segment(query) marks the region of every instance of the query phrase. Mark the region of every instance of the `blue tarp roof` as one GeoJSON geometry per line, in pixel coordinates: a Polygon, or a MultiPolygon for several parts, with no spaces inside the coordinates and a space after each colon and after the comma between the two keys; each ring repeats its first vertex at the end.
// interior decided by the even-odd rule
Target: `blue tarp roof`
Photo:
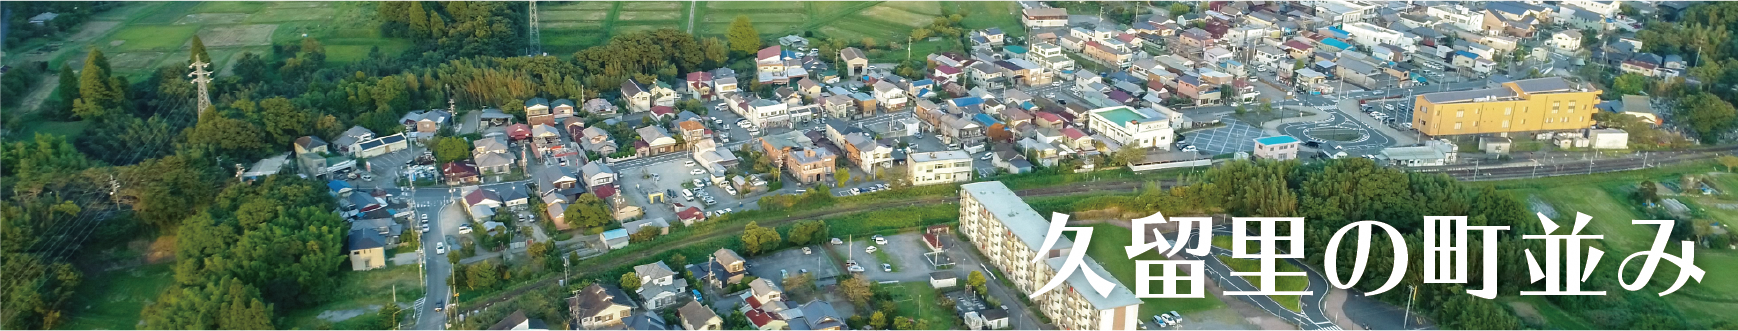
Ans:
{"type": "Polygon", "coordinates": [[[1274,145],[1290,143],[1296,143],[1300,141],[1294,137],[1288,136],[1271,136],[1269,137],[1256,138],[1256,142],[1263,145],[1274,145]]]}
{"type": "Polygon", "coordinates": [[[974,119],[982,124],[987,127],[996,123],[1000,123],[1000,121],[987,114],[982,113],[978,113],[973,116],[974,119]]]}
{"type": "Polygon", "coordinates": [[[343,181],[339,180],[330,180],[327,185],[330,190],[334,192],[339,191],[343,189],[352,188],[349,184],[343,181]]]}
{"type": "Polygon", "coordinates": [[[1461,50],[1455,52],[1455,55],[1463,57],[1465,57],[1473,59],[1477,59],[1479,56],[1476,54],[1469,51],[1461,50]]]}
{"type": "Polygon", "coordinates": [[[1349,32],[1344,30],[1339,27],[1329,27],[1328,29],[1332,32],[1339,37],[1349,37],[1349,32]]]}
{"type": "Polygon", "coordinates": [[[978,97],[962,97],[960,98],[956,98],[952,100],[953,104],[958,107],[967,107],[975,105],[983,104],[983,99],[978,97]]]}
{"type": "Polygon", "coordinates": [[[1335,47],[1343,50],[1346,49],[1350,49],[1351,45],[1340,40],[1333,38],[1328,38],[1321,40],[1324,45],[1335,47]]]}
{"type": "Polygon", "coordinates": [[[1005,46],[1005,50],[1012,53],[1019,54],[1023,54],[1027,53],[1027,49],[1025,47],[1014,45],[1005,46]]]}

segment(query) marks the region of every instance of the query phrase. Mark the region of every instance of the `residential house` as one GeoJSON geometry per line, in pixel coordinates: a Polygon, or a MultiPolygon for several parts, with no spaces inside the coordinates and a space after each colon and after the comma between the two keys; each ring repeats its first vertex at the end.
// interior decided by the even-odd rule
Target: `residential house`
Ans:
{"type": "Polygon", "coordinates": [[[632,79],[626,79],[622,84],[620,91],[625,104],[630,112],[642,112],[649,111],[653,105],[653,94],[643,85],[632,79]]]}
{"type": "MultiPolygon", "coordinates": [[[[556,201],[570,202],[585,191],[585,187],[578,177],[562,167],[543,167],[535,175],[537,194],[546,204],[556,201]]],[[[602,162],[592,162],[597,165],[602,162]]]]}
{"type": "Polygon", "coordinates": [[[688,292],[686,279],[680,277],[666,264],[662,260],[654,263],[635,266],[634,271],[641,281],[641,286],[636,291],[643,301],[645,308],[655,310],[670,307],[691,297],[688,292]]]}
{"type": "Polygon", "coordinates": [[[805,184],[811,183],[832,177],[836,156],[831,152],[819,147],[801,131],[793,131],[787,133],[762,137],[758,139],[762,150],[769,159],[805,184]]]}
{"type": "Polygon", "coordinates": [[[725,248],[716,251],[710,256],[708,261],[695,264],[691,264],[686,267],[698,281],[703,282],[715,287],[722,287],[740,283],[746,274],[746,260],[732,250],[725,248]]]}
{"type": "Polygon", "coordinates": [[[353,270],[357,271],[370,270],[385,267],[386,259],[384,254],[386,238],[377,231],[366,229],[357,229],[350,232],[347,238],[350,262],[353,270]]]}
{"type": "Polygon", "coordinates": [[[637,152],[639,156],[643,157],[673,152],[678,149],[676,141],[663,127],[654,124],[635,129],[642,139],[636,143],[637,152]],[[644,147],[640,148],[643,143],[644,147]]]}
{"type": "Polygon", "coordinates": [[[304,136],[296,139],[293,146],[296,155],[313,154],[324,154],[329,153],[328,143],[316,136],[304,136]]]}
{"type": "Polygon", "coordinates": [[[618,176],[616,172],[609,166],[603,162],[590,162],[580,167],[581,171],[582,179],[588,187],[596,188],[597,187],[616,183],[618,176]]]}
{"type": "Polygon", "coordinates": [[[539,97],[535,97],[524,101],[524,112],[527,118],[527,122],[531,124],[550,124],[555,123],[553,114],[547,99],[539,97]]]}
{"type": "Polygon", "coordinates": [[[873,86],[875,98],[879,105],[888,111],[894,111],[902,108],[906,106],[909,99],[906,93],[893,84],[884,80],[876,82],[873,86]]]}
{"type": "Polygon", "coordinates": [[[595,283],[578,292],[575,296],[568,299],[570,316],[577,321],[578,327],[588,329],[599,329],[612,326],[619,326],[639,306],[621,290],[613,287],[605,287],[595,283]]]}
{"type": "Polygon", "coordinates": [[[708,101],[713,100],[716,96],[716,89],[714,88],[715,80],[711,72],[701,71],[696,72],[691,72],[686,75],[686,89],[689,93],[691,98],[704,101],[708,101]]]}
{"type": "Polygon", "coordinates": [[[761,99],[743,100],[739,102],[734,102],[739,99],[733,98],[732,109],[740,116],[761,128],[787,127],[792,123],[789,104],[767,99],[761,99]]]}
{"type": "Polygon", "coordinates": [[[712,309],[701,305],[699,301],[691,301],[677,310],[678,315],[682,321],[682,325],[685,330],[723,330],[723,321],[712,309]]]}
{"type": "Polygon", "coordinates": [[[599,127],[588,127],[582,130],[577,140],[586,151],[594,152],[604,156],[608,156],[617,152],[618,144],[610,134],[605,130],[599,127]]]}
{"type": "Polygon", "coordinates": [[[687,120],[676,122],[675,125],[684,144],[679,148],[692,150],[694,145],[704,140],[710,140],[712,137],[712,132],[701,122],[702,118],[701,119],[687,120]]]}
{"type": "Polygon", "coordinates": [[[616,114],[618,109],[617,106],[601,98],[595,98],[587,101],[584,105],[584,110],[588,113],[599,115],[611,115],[616,114]]]}
{"type": "Polygon", "coordinates": [[[1581,50],[1582,38],[1580,31],[1568,30],[1564,30],[1553,34],[1549,43],[1560,50],[1571,52],[1581,50]]]}
{"type": "Polygon", "coordinates": [[[549,330],[547,324],[542,320],[533,318],[529,318],[523,310],[517,310],[499,322],[488,328],[488,330],[549,330]]]}
{"type": "Polygon", "coordinates": [[[480,184],[480,173],[475,163],[470,160],[460,160],[446,164],[443,168],[442,172],[448,185],[469,185],[480,184]]]}

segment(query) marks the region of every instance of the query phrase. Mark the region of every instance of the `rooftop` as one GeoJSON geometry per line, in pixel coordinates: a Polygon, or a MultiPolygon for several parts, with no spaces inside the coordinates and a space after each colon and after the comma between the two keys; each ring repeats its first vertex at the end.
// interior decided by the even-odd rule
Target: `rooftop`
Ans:
{"type": "MultiPolygon", "coordinates": [[[[1034,249],[1042,247],[1050,222],[1027,204],[1001,181],[989,181],[962,185],[961,189],[980,203],[1016,237],[1028,247],[1034,249]]],[[[1066,238],[1058,238],[1053,249],[1072,248],[1072,241],[1066,238]]]]}
{"type": "Polygon", "coordinates": [[[1255,140],[1259,144],[1268,146],[1275,145],[1301,142],[1297,139],[1290,136],[1272,136],[1268,137],[1256,138],[1255,140]]]}

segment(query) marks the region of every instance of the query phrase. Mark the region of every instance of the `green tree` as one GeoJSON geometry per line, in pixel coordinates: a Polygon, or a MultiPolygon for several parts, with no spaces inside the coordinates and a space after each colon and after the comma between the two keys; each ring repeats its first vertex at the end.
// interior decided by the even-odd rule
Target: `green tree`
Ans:
{"type": "Polygon", "coordinates": [[[896,317],[894,324],[894,329],[899,330],[913,330],[916,326],[915,322],[912,318],[908,317],[896,317]]]}
{"type": "Polygon", "coordinates": [[[402,319],[401,313],[403,309],[399,307],[397,302],[386,302],[377,313],[380,323],[375,325],[375,329],[384,330],[397,330],[402,319]]]}
{"type": "Polygon", "coordinates": [[[781,240],[780,236],[777,231],[770,228],[761,227],[755,222],[751,222],[744,227],[742,238],[747,253],[754,255],[776,248],[781,240]]]}
{"type": "Polygon", "coordinates": [[[875,329],[884,329],[887,324],[887,318],[884,313],[880,311],[876,311],[871,316],[869,324],[875,329]]]}
{"type": "Polygon", "coordinates": [[[1174,17],[1179,16],[1190,13],[1193,9],[1187,4],[1179,2],[1173,2],[1168,8],[1170,15],[1174,17]]]}
{"type": "Polygon", "coordinates": [[[967,285],[975,288],[986,284],[987,280],[982,272],[973,270],[969,273],[966,282],[967,285]]]}
{"type": "Polygon", "coordinates": [[[80,73],[78,99],[73,101],[73,113],[83,119],[94,119],[110,113],[120,101],[122,92],[117,90],[118,85],[111,81],[108,61],[100,50],[93,49],[88,53],[83,69],[80,73]]]}
{"type": "Polygon", "coordinates": [[[1718,158],[1718,162],[1722,165],[1726,167],[1728,172],[1732,172],[1734,168],[1738,168],[1738,156],[1727,155],[1722,157],[1718,158]]]}
{"type": "Polygon", "coordinates": [[[60,69],[59,78],[59,84],[57,88],[57,94],[60,98],[60,114],[72,114],[74,101],[80,99],[80,77],[74,73],[69,64],[63,63],[60,69]]]}
{"type": "Polygon", "coordinates": [[[198,35],[194,35],[190,43],[190,58],[188,63],[198,62],[213,63],[214,61],[207,52],[206,47],[202,40],[198,35]]]}
{"type": "Polygon", "coordinates": [[[430,145],[438,163],[445,163],[471,158],[472,145],[463,138],[457,137],[439,137],[430,145]]]}
{"type": "Polygon", "coordinates": [[[728,29],[726,35],[729,42],[730,51],[746,54],[753,54],[759,51],[762,47],[762,42],[760,35],[746,15],[738,15],[734,20],[728,29]]]}
{"type": "Polygon", "coordinates": [[[601,226],[609,223],[612,219],[610,213],[606,211],[602,201],[590,193],[585,193],[577,197],[573,203],[568,206],[563,217],[565,222],[570,226],[576,228],[587,228],[601,226]]]}
{"type": "Polygon", "coordinates": [[[642,286],[640,277],[635,272],[629,272],[622,275],[619,281],[621,288],[628,291],[636,291],[642,286]]]}
{"type": "Polygon", "coordinates": [[[1142,161],[1147,157],[1148,152],[1146,148],[1135,146],[1125,146],[1123,149],[1116,151],[1112,160],[1112,163],[1119,166],[1126,165],[1142,161]]]}
{"type": "Polygon", "coordinates": [[[851,173],[845,168],[840,168],[834,172],[834,176],[837,182],[837,187],[843,187],[850,181],[851,177],[851,173]]]}
{"type": "Polygon", "coordinates": [[[818,220],[809,220],[795,223],[789,233],[789,242],[798,245],[806,245],[819,243],[828,237],[828,228],[824,221],[818,220]]]}
{"type": "Polygon", "coordinates": [[[1632,73],[1626,73],[1619,76],[1613,81],[1612,88],[1619,95],[1629,95],[1638,94],[1646,88],[1647,84],[1646,77],[1632,73]]]}
{"type": "Polygon", "coordinates": [[[1733,127],[1734,120],[1738,118],[1738,112],[1732,104],[1713,95],[1705,92],[1700,92],[1683,98],[1681,115],[1694,131],[1706,142],[1713,142],[1717,141],[1721,133],[1733,127]]]}
{"type": "Polygon", "coordinates": [[[851,301],[854,305],[860,309],[867,309],[869,301],[874,295],[873,290],[869,282],[860,277],[854,277],[838,282],[838,289],[839,293],[851,301]]]}

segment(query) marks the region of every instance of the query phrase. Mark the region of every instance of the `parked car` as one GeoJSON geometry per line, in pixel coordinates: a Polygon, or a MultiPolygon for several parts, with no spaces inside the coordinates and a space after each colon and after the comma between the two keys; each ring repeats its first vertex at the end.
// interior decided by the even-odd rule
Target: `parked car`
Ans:
{"type": "Polygon", "coordinates": [[[436,251],[437,255],[443,255],[446,251],[445,243],[443,242],[437,242],[436,247],[436,251]]]}
{"type": "Polygon", "coordinates": [[[691,175],[695,175],[697,176],[706,174],[706,170],[695,168],[697,169],[692,169],[690,172],[691,175]]]}
{"type": "Polygon", "coordinates": [[[893,270],[891,265],[887,263],[883,263],[883,268],[884,272],[892,272],[893,270]]]}
{"type": "Polygon", "coordinates": [[[425,233],[429,232],[430,230],[430,226],[426,224],[423,224],[420,229],[420,232],[425,233]]]}
{"type": "Polygon", "coordinates": [[[880,245],[884,245],[888,243],[888,240],[884,237],[878,235],[873,238],[874,242],[880,245]]]}
{"type": "Polygon", "coordinates": [[[866,253],[873,253],[878,250],[876,246],[868,246],[865,250],[866,253]]]}
{"type": "Polygon", "coordinates": [[[806,255],[812,254],[812,251],[810,247],[803,247],[802,250],[802,252],[806,255]]]}
{"type": "Polygon", "coordinates": [[[472,228],[467,224],[468,225],[461,225],[459,228],[459,233],[462,234],[468,234],[472,232],[472,228]]]}
{"type": "Polygon", "coordinates": [[[692,167],[696,166],[697,164],[695,161],[691,160],[685,160],[684,163],[685,166],[692,167]]]}

